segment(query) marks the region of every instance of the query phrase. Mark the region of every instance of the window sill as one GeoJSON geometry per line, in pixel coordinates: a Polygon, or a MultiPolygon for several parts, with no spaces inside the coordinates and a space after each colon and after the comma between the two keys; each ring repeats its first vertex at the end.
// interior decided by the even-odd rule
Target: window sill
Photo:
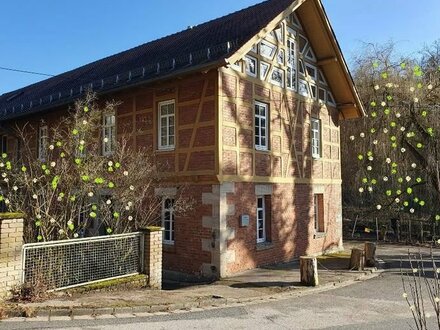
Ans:
{"type": "Polygon", "coordinates": [[[326,235],[326,232],[316,232],[314,235],[314,239],[317,239],[326,237],[327,233],[326,235]]]}
{"type": "Polygon", "coordinates": [[[271,242],[260,242],[262,243],[257,243],[256,248],[257,251],[262,251],[270,249],[274,247],[274,244],[271,242]]]}
{"type": "Polygon", "coordinates": [[[160,152],[171,152],[175,151],[175,147],[160,147],[162,148],[158,148],[157,151],[160,152]]]}

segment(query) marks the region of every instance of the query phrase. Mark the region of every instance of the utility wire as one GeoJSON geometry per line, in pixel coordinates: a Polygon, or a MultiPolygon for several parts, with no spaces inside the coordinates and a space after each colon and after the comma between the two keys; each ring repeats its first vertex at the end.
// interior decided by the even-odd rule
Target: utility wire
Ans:
{"type": "Polygon", "coordinates": [[[3,67],[0,67],[0,70],[3,70],[16,72],[29,74],[38,75],[46,76],[50,77],[54,77],[55,75],[43,73],[36,72],[23,70],[16,69],[3,67]]]}

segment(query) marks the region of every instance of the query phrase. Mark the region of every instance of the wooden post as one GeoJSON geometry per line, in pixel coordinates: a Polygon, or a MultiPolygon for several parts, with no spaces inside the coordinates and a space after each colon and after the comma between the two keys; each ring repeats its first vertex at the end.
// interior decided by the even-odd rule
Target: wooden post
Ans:
{"type": "Polygon", "coordinates": [[[374,267],[375,265],[375,258],[376,248],[376,244],[372,242],[365,242],[364,246],[365,258],[365,266],[370,267],[374,267]]]}
{"type": "Polygon", "coordinates": [[[350,262],[349,267],[350,270],[363,270],[364,266],[364,251],[361,249],[353,248],[351,254],[350,262]]]}
{"type": "Polygon", "coordinates": [[[317,266],[317,259],[313,257],[309,257],[304,256],[300,257],[300,274],[301,282],[303,285],[310,286],[318,286],[319,284],[317,266]]]}

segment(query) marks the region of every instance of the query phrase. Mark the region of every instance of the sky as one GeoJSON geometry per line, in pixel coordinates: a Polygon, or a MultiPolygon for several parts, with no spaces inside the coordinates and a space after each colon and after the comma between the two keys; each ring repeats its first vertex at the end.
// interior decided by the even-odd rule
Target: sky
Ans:
{"type": "MultiPolygon", "coordinates": [[[[262,0],[226,0],[218,1],[196,0],[91,0],[60,1],[56,0],[3,0],[1,4],[0,35],[0,67],[31,71],[50,74],[58,74],[138,45],[224,15],[260,2],[262,0]]],[[[361,50],[364,43],[382,43],[392,40],[396,42],[400,51],[406,54],[412,53],[440,38],[440,0],[421,0],[414,2],[407,0],[322,0],[344,54],[348,61],[361,50]]],[[[0,69],[0,94],[20,88],[47,78],[43,76],[6,71],[0,69]]]]}

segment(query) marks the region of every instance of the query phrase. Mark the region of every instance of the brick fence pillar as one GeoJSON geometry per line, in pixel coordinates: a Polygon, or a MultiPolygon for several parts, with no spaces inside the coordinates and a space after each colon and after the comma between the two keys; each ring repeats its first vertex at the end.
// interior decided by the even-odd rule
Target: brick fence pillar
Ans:
{"type": "Polygon", "coordinates": [[[14,213],[1,213],[0,216],[0,298],[5,297],[12,287],[21,283],[22,275],[22,259],[21,255],[23,242],[23,215],[14,213]]]}
{"type": "Polygon", "coordinates": [[[148,276],[148,283],[151,288],[160,289],[162,288],[162,244],[163,228],[159,227],[147,227],[144,231],[144,268],[143,272],[148,276]]]}

